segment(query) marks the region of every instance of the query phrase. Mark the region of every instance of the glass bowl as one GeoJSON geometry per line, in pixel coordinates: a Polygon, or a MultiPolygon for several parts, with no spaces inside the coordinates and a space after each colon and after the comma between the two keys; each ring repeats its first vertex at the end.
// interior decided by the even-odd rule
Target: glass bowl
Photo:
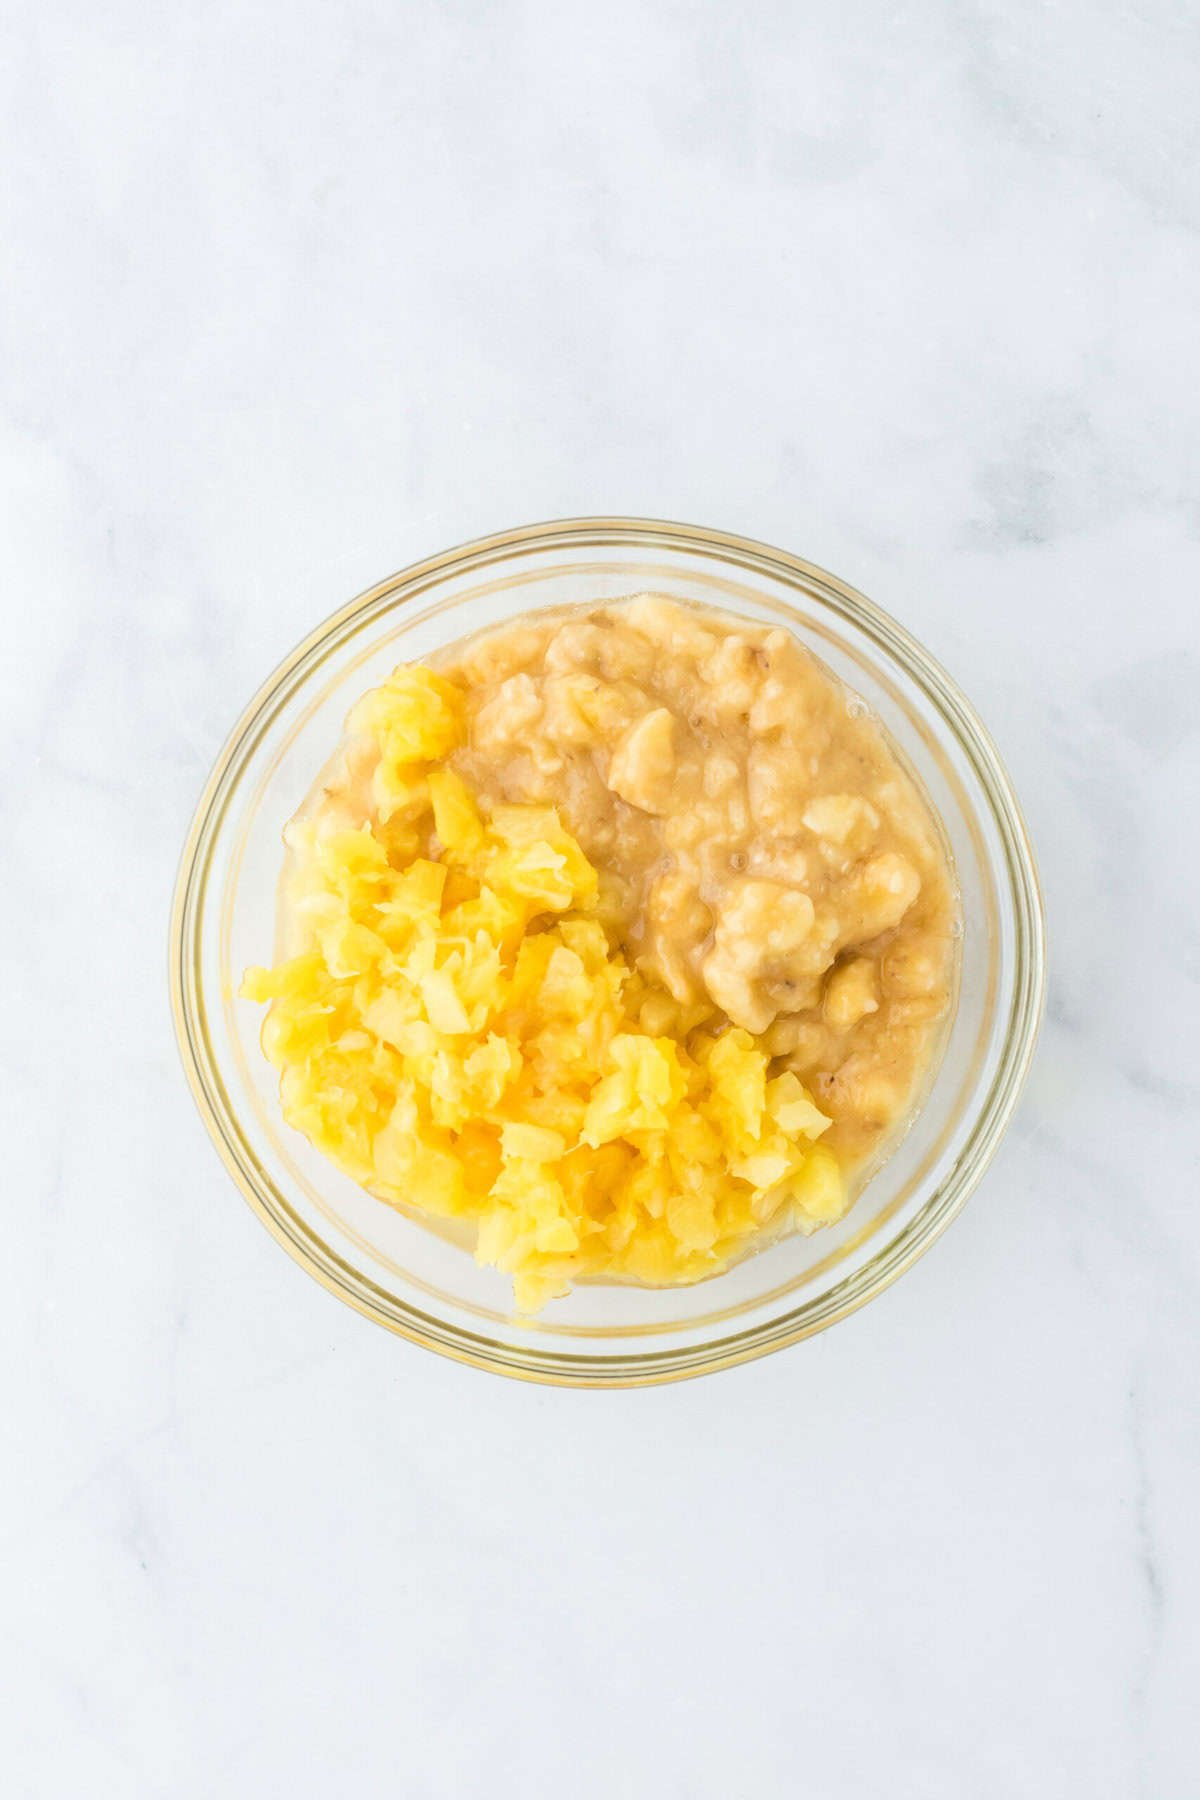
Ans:
{"type": "Polygon", "coordinates": [[[1012,1112],[1033,1054],[1044,990],[1043,916],[1033,856],[1017,802],[989,735],[952,681],[902,627],[844,583],[787,552],[712,530],[636,519],[600,518],[546,523],[499,534],[432,557],[378,584],[323,623],[269,677],[235,726],[204,789],[184,850],[173,910],[170,957],[173,1010],[185,1068],[200,1112],[230,1173],[266,1225],[302,1266],[356,1309],[419,1344],[488,1370],[559,1384],[634,1386],[718,1370],[790,1344],[835,1322],[880,1293],[937,1239],[979,1181],[1012,1112]],[[964,925],[958,998],[941,1061],[908,1132],[839,1224],[811,1236],[791,1236],[700,1285],[662,1290],[587,1283],[531,1321],[513,1317],[509,1281],[454,1243],[377,1201],[332,1167],[281,1119],[276,1073],[259,1051],[261,1009],[236,997],[243,968],[272,959],[282,830],[336,745],[349,705],[400,661],[419,659],[478,629],[542,607],[614,598],[647,588],[788,627],[869,703],[940,812],[956,867],[964,925]]]}

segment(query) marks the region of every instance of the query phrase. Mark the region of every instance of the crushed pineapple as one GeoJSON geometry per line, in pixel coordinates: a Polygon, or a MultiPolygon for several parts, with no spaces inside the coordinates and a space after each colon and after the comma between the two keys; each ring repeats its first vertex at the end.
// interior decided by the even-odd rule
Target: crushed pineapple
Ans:
{"type": "Polygon", "coordinates": [[[837,1158],[816,1141],[829,1123],[793,1072],[771,1076],[769,1056],[749,1033],[711,1013],[700,1019],[629,964],[603,923],[597,873],[551,806],[496,804],[484,809],[444,760],[464,739],[462,696],[450,681],[423,667],[403,667],[355,708],[350,729],[371,748],[370,808],[358,828],[317,816],[289,827],[291,905],[300,951],[274,968],[248,970],[241,993],[269,1006],[261,1041],[280,1073],[283,1115],[334,1163],[384,1201],[477,1224],[477,1258],[511,1274],[517,1310],[531,1313],[584,1276],[664,1285],[691,1282],[719,1271],[769,1230],[811,1229],[841,1215],[847,1201],[837,1158]]]}

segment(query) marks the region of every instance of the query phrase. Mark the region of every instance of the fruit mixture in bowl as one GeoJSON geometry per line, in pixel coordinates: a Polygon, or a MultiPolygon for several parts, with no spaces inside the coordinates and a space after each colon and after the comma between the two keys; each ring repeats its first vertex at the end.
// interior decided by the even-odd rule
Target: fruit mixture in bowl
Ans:
{"type": "Polygon", "coordinates": [[[898,1138],[937,1054],[955,980],[956,895],[946,849],[933,811],[868,709],[789,633],[644,593],[619,603],[532,615],[454,646],[432,667],[405,664],[354,708],[338,751],[287,831],[276,966],[248,971],[242,992],[269,1005],[261,1041],[279,1072],[284,1116],[340,1168],[386,1203],[468,1233],[478,1258],[511,1274],[517,1309],[532,1313],[581,1278],[673,1285],[706,1278],[788,1230],[810,1231],[843,1215],[856,1186],[898,1138]]]}

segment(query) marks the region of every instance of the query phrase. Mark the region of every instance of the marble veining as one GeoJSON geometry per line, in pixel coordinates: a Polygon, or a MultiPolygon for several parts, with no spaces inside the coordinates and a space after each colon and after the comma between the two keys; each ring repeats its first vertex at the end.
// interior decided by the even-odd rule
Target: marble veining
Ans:
{"type": "Polygon", "coordinates": [[[5,1018],[0,1057],[7,1232],[0,1311],[11,1457],[0,1502],[6,1639],[0,1695],[5,1792],[21,1796],[521,1795],[992,1799],[1191,1800],[1200,1608],[1195,1326],[1199,1306],[1196,789],[1200,774],[1200,409],[1195,323],[1200,277],[1200,22],[1173,3],[720,5],[412,1],[176,8],[52,0],[7,15],[0,58],[4,298],[0,313],[0,811],[5,1018]],[[165,985],[166,912],[189,814],[223,736],[262,677],[318,619],[386,572],[471,535],[532,519],[609,510],[682,518],[766,537],[838,572],[904,620],[963,684],[997,738],[1027,812],[1046,887],[1053,975],[1043,1041],[1024,1104],[980,1192],[939,1246],[865,1313],[783,1356],[675,1390],[589,1396],[496,1383],[389,1339],[302,1277],[237,1198],[194,1115],[173,1046],[165,985]]]}

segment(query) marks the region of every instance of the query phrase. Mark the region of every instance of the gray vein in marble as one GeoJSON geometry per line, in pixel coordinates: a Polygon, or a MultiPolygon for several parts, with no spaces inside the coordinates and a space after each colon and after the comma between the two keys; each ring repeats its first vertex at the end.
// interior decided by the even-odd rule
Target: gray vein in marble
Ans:
{"type": "Polygon", "coordinates": [[[1137,1092],[1165,1101],[1173,1107],[1182,1107],[1200,1101],[1200,1081],[1175,1079],[1159,1070],[1150,1068],[1140,1063],[1121,1062],[1118,1074],[1137,1092]]]}
{"type": "Polygon", "coordinates": [[[1091,698],[1102,718],[1125,738],[1160,761],[1173,754],[1200,729],[1200,654],[1185,645],[1156,655],[1131,659],[1123,668],[1091,686],[1091,698]]]}
{"type": "Polygon", "coordinates": [[[1081,395],[1065,395],[1041,403],[1036,413],[1025,421],[999,461],[985,463],[977,472],[975,485],[984,510],[982,518],[969,525],[965,541],[996,547],[1047,544],[1066,530],[1077,530],[1109,511],[1114,503],[1128,503],[1128,494],[1098,440],[1095,426],[1081,395]]]}
{"type": "Polygon", "coordinates": [[[1133,1697],[1143,1753],[1147,1731],[1148,1703],[1163,1643],[1167,1603],[1167,1585],[1155,1529],[1153,1485],[1146,1441],[1144,1372],[1139,1370],[1129,1391],[1127,1421],[1134,1473],[1133,1518],[1136,1562],[1142,1590],[1145,1618],[1144,1647],[1134,1682],[1133,1697]]]}
{"type": "Polygon", "coordinates": [[[1028,1107],[1014,1129],[1019,1137],[1036,1149],[1055,1166],[1055,1178],[1046,1189],[1055,1204],[1062,1203],[1064,1221],[1075,1214],[1079,1230],[1093,1233],[1100,1225],[1146,1282],[1191,1303],[1200,1293],[1200,1270],[1188,1256],[1179,1254],[1186,1241],[1186,1222],[1130,1209],[1130,1182],[1126,1172],[1101,1143],[1085,1143],[1075,1128],[1060,1128],[1028,1107]]]}
{"type": "Polygon", "coordinates": [[[968,82],[981,111],[1033,154],[1076,160],[1101,169],[1158,223],[1194,231],[1200,228],[1200,194],[1193,176],[1200,151],[1200,127],[1190,75],[1200,57],[1200,21],[1188,9],[1159,4],[1123,10],[1120,16],[1077,2],[1052,9],[974,5],[956,9],[966,51],[968,82]],[[1090,54],[1087,83],[1074,90],[1062,82],[1053,50],[1078,43],[1087,34],[1090,54]],[[1151,107],[1141,104],[1141,73],[1149,67],[1161,78],[1151,107]]]}

